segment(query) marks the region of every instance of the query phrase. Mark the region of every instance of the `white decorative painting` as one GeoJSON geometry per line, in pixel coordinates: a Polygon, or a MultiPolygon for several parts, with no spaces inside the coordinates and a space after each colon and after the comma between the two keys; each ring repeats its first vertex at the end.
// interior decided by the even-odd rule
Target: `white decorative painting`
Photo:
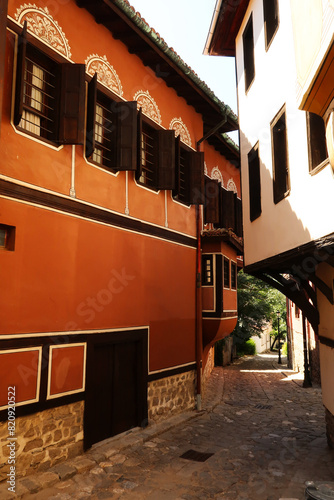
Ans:
{"type": "Polygon", "coordinates": [[[171,130],[175,130],[175,135],[176,137],[180,135],[180,139],[186,144],[191,147],[192,146],[191,139],[189,132],[186,126],[183,122],[181,118],[173,118],[170,123],[169,128],[171,130]]]}
{"type": "Polygon", "coordinates": [[[93,77],[96,72],[98,81],[118,95],[121,96],[123,95],[123,91],[121,82],[116,72],[112,66],[108,61],[106,56],[100,56],[93,54],[88,57],[85,62],[86,66],[86,72],[93,77]]]}
{"type": "Polygon", "coordinates": [[[144,114],[154,121],[160,125],[162,121],[160,111],[155,101],[149,93],[148,91],[144,91],[140,90],[134,96],[134,100],[137,101],[137,105],[138,109],[141,107],[144,114]]]}
{"type": "Polygon", "coordinates": [[[62,29],[49,13],[48,8],[37,7],[35,4],[24,4],[17,9],[15,16],[16,20],[22,25],[27,21],[27,29],[33,34],[54,49],[69,59],[71,58],[71,53],[69,43],[62,30],[62,29]]]}
{"type": "Polygon", "coordinates": [[[227,190],[232,191],[236,193],[237,193],[237,188],[235,183],[232,178],[230,178],[227,184],[227,190]]]}
{"type": "Polygon", "coordinates": [[[219,166],[215,166],[212,170],[211,174],[211,178],[214,179],[218,180],[221,184],[222,188],[224,185],[224,183],[222,174],[218,167],[219,166]]]}
{"type": "Polygon", "coordinates": [[[208,176],[208,171],[206,162],[204,160],[204,174],[208,176]]]}

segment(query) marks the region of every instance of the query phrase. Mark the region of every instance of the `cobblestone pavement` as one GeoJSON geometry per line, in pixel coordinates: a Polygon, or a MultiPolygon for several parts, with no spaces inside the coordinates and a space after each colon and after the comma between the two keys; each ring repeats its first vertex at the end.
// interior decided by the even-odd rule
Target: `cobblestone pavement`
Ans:
{"type": "Polygon", "coordinates": [[[208,499],[241,500],[303,500],[306,480],[334,480],[334,450],[328,449],[325,434],[324,412],[319,388],[302,388],[300,382],[293,381],[289,373],[283,368],[285,374],[274,369],[272,355],[260,355],[241,359],[227,368],[215,368],[210,379],[204,412],[190,412],[154,428],[136,431],[121,437],[122,446],[114,439],[94,448],[83,456],[55,468],[50,472],[26,478],[20,485],[24,499],[45,500],[89,499],[182,500],[208,499]],[[182,454],[191,449],[200,452],[213,453],[205,462],[198,462],[181,458],[182,454]],[[40,483],[54,485],[38,492],[40,483]],[[32,491],[33,483],[39,485],[32,491]]]}

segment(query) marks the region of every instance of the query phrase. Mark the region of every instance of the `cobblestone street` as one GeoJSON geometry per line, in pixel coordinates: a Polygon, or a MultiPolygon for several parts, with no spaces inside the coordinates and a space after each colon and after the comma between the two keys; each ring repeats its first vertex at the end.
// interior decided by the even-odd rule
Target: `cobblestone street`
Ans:
{"type": "Polygon", "coordinates": [[[276,358],[270,354],[241,359],[227,368],[215,368],[210,380],[203,411],[184,414],[160,425],[150,427],[145,430],[136,430],[119,439],[112,439],[94,448],[83,456],[54,468],[50,472],[25,478],[19,482],[17,493],[25,499],[44,500],[88,499],[183,500],[207,499],[242,500],[253,500],[304,499],[305,480],[334,480],[334,450],[328,449],[326,440],[324,412],[319,388],[302,389],[300,380],[292,380],[292,373],[282,367],[282,373],[274,368],[276,358]],[[188,449],[212,454],[206,461],[201,462],[180,458],[188,449]],[[39,492],[41,481],[45,488],[39,492]]]}

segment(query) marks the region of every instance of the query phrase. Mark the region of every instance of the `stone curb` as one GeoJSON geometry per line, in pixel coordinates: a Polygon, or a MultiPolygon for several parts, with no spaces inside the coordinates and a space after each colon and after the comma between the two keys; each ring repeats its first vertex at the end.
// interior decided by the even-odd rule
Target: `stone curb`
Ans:
{"type": "Polygon", "coordinates": [[[157,437],[165,432],[186,422],[195,419],[211,409],[213,407],[199,411],[196,410],[173,416],[157,424],[154,424],[144,430],[137,428],[102,442],[95,445],[87,452],[72,459],[68,460],[50,468],[48,472],[38,473],[21,478],[16,481],[16,493],[9,492],[7,483],[0,484],[0,496],[1,500],[19,499],[28,494],[35,494],[40,491],[50,487],[61,481],[67,480],[79,473],[86,472],[96,467],[99,463],[107,460],[111,457],[132,446],[142,444],[157,437]]]}

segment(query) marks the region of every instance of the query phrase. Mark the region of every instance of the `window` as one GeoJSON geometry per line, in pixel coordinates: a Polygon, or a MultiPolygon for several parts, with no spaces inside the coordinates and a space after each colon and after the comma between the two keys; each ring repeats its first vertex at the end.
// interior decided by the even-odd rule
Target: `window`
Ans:
{"type": "Polygon", "coordinates": [[[254,46],[253,23],[252,15],[251,15],[243,34],[243,46],[244,60],[245,82],[245,90],[247,91],[251,84],[253,80],[255,75],[254,56],[254,46]]]}
{"type": "Polygon", "coordinates": [[[139,178],[138,176],[138,181],[143,184],[154,189],[157,185],[158,161],[157,157],[158,155],[157,141],[155,139],[156,135],[156,131],[151,127],[145,123],[143,123],[142,128],[140,150],[141,151],[140,158],[140,162],[141,170],[139,178]]]}
{"type": "Polygon", "coordinates": [[[276,204],[289,194],[289,176],[288,153],[287,137],[286,118],[285,106],[282,108],[271,124],[272,149],[273,167],[273,185],[274,203],[276,204]]]}
{"type": "Polygon", "coordinates": [[[213,286],[213,256],[211,255],[203,255],[202,258],[202,286],[213,286]]]}
{"type": "Polygon", "coordinates": [[[84,134],[83,126],[84,122],[85,84],[85,64],[59,63],[46,55],[31,44],[27,42],[27,23],[25,22],[22,33],[19,37],[18,48],[16,85],[15,94],[14,125],[29,134],[54,143],[63,144],[83,144],[84,134]]]}
{"type": "Polygon", "coordinates": [[[258,143],[248,154],[248,163],[249,185],[249,196],[250,216],[250,220],[253,221],[257,219],[261,214],[262,211],[261,206],[261,192],[260,169],[259,152],[259,148],[258,143]]]}
{"type": "Polygon", "coordinates": [[[225,256],[224,259],[224,288],[230,288],[230,261],[225,256]]]}
{"type": "Polygon", "coordinates": [[[300,310],[296,305],[295,308],[295,318],[300,318],[300,310]]]}
{"type": "Polygon", "coordinates": [[[275,34],[278,27],[279,22],[278,7],[278,0],[263,0],[264,19],[265,33],[265,41],[266,49],[268,49],[271,42],[275,34]]]}
{"type": "Polygon", "coordinates": [[[98,89],[97,74],[95,74],[88,85],[87,113],[86,128],[86,157],[95,164],[110,170],[124,170],[135,171],[137,167],[137,107],[136,102],[117,102],[105,91],[98,89]]]}
{"type": "Polygon", "coordinates": [[[219,180],[208,178],[210,177],[205,176],[205,192],[204,215],[204,223],[212,223],[219,224],[220,218],[220,191],[221,189],[219,180]]]}
{"type": "Polygon", "coordinates": [[[12,251],[14,251],[15,247],[15,228],[16,227],[3,224],[0,224],[0,249],[12,251]]]}
{"type": "Polygon", "coordinates": [[[236,263],[232,262],[231,263],[231,287],[232,289],[236,289],[237,287],[237,267],[236,263]]]}
{"type": "Polygon", "coordinates": [[[308,142],[309,154],[309,171],[312,172],[319,166],[322,166],[323,162],[327,161],[328,155],[326,140],[326,136],[325,125],[324,121],[321,116],[313,113],[308,112],[306,115],[307,119],[308,142]]]}
{"type": "Polygon", "coordinates": [[[176,169],[175,188],[173,191],[173,197],[180,202],[188,205],[195,204],[203,204],[205,196],[204,181],[204,152],[196,152],[180,144],[180,139],[178,135],[175,144],[175,158],[176,169]]]}

